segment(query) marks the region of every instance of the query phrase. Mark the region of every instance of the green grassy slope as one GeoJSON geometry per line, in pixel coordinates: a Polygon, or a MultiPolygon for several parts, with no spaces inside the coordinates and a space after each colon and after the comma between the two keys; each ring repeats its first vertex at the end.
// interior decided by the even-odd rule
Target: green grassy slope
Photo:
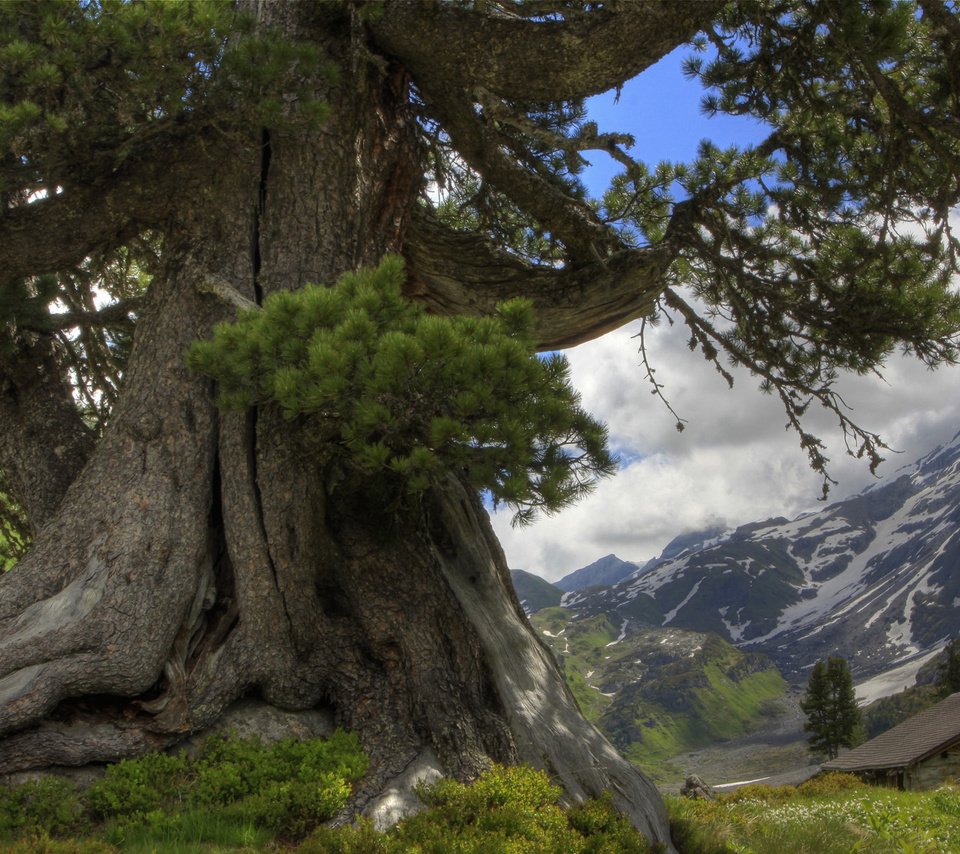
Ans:
{"type": "Polygon", "coordinates": [[[614,627],[604,615],[576,620],[568,609],[556,607],[535,613],[530,620],[555,652],[569,684],[587,717],[594,721],[627,757],[645,767],[677,754],[747,734],[778,713],[778,700],[788,685],[767,657],[740,652],[716,635],[674,629],[642,628],[621,637],[621,627],[614,627]]]}
{"type": "Polygon", "coordinates": [[[511,577],[515,590],[525,609],[529,614],[544,608],[559,605],[563,594],[562,590],[539,576],[522,570],[511,570],[511,577]]]}

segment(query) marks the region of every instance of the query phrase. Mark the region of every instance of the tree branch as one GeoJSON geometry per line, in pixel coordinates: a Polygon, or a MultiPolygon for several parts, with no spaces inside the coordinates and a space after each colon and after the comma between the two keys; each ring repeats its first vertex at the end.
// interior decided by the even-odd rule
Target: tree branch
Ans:
{"type": "Polygon", "coordinates": [[[494,248],[476,234],[455,231],[440,224],[426,209],[419,208],[413,217],[405,249],[410,277],[408,294],[439,315],[490,315],[498,303],[519,295],[532,299],[536,314],[535,338],[541,351],[570,347],[596,338],[650,312],[666,283],[665,273],[675,254],[672,244],[663,244],[656,247],[618,251],[602,261],[574,268],[534,267],[494,248]]]}
{"type": "Polygon", "coordinates": [[[572,258],[579,262],[588,262],[605,256],[620,243],[614,231],[602,223],[588,205],[565,192],[563,188],[546,180],[504,153],[507,142],[483,116],[478,116],[470,102],[460,94],[442,86],[439,90],[421,89],[432,111],[449,135],[455,148],[469,166],[540,223],[557,240],[564,244],[572,258]]]}
{"type": "Polygon", "coordinates": [[[108,305],[101,309],[92,311],[74,310],[59,313],[47,314],[42,323],[21,322],[20,327],[37,332],[52,332],[79,326],[106,326],[115,327],[120,326],[132,328],[133,322],[128,315],[141,309],[144,301],[142,297],[131,297],[108,305]]]}
{"type": "Polygon", "coordinates": [[[724,4],[724,0],[681,2],[674,0],[642,0],[612,4],[565,21],[539,20],[485,14],[453,4],[415,0],[393,0],[370,26],[378,45],[397,56],[422,81],[444,80],[462,92],[481,87],[507,99],[528,102],[584,98],[613,88],[643,71],[678,46],[690,40],[724,4]]]}

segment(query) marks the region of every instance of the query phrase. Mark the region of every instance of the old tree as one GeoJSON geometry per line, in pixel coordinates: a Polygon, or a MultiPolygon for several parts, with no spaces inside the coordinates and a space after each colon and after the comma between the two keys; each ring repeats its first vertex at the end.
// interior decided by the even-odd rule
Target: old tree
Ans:
{"type": "MultiPolygon", "coordinates": [[[[483,377],[447,377],[397,330],[372,334],[363,305],[320,362],[310,362],[321,402],[292,407],[280,401],[280,379],[220,410],[214,369],[187,368],[185,352],[219,323],[256,316],[271,295],[376,266],[392,252],[388,267],[424,317],[493,316],[499,303],[518,296],[531,300],[533,320],[521,337],[537,350],[561,349],[638,318],[667,317],[724,376],[730,361],[747,367],[781,400],[813,465],[827,476],[820,446],[798,420],[812,402],[834,410],[855,452],[876,462],[880,441],[853,423],[831,386],[839,370],[872,371],[898,346],[932,364],[953,358],[960,312],[948,282],[956,264],[948,217],[960,194],[959,22],[952,4],[792,0],[675,2],[259,0],[207,4],[35,1],[0,6],[0,358],[0,457],[6,549],[20,551],[0,590],[0,768],[7,770],[98,762],[160,748],[211,725],[240,697],[290,710],[322,708],[360,735],[373,763],[355,807],[362,807],[412,762],[468,778],[493,759],[547,768],[573,797],[611,789],[616,803],[651,838],[667,840],[664,812],[654,791],[582,718],[551,661],[520,613],[477,487],[525,510],[557,507],[610,466],[584,432],[547,440],[515,414],[503,436],[457,417],[462,400],[484,413],[483,377]],[[761,144],[737,151],[702,145],[696,163],[646,165],[627,137],[584,120],[583,99],[621,85],[684,43],[693,53],[687,70],[706,84],[708,110],[755,116],[769,129],[761,144]],[[329,380],[339,352],[354,353],[350,334],[401,342],[390,363],[397,388],[380,387],[348,425],[339,407],[355,387],[329,380]],[[593,151],[618,159],[624,169],[602,200],[588,200],[576,174],[593,151]],[[496,453],[520,443],[522,476],[500,469],[496,453]],[[423,373],[434,385],[404,386],[423,373]]],[[[284,303],[288,325],[269,339],[277,352],[310,336],[294,303],[284,303]]],[[[248,376],[260,364],[240,342],[234,355],[248,376]]]]}

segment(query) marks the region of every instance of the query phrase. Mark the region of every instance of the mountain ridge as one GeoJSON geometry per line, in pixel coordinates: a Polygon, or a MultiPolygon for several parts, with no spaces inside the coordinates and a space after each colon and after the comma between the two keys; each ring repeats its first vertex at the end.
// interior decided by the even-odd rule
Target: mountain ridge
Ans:
{"type": "Polygon", "coordinates": [[[790,679],[798,680],[816,659],[838,654],[848,659],[856,677],[864,678],[932,650],[960,632],[960,574],[950,571],[960,563],[960,432],[953,440],[897,471],[893,478],[821,509],[788,520],[780,518],[751,523],[649,562],[643,572],[603,589],[566,593],[561,603],[579,615],[606,613],[614,622],[623,617],[646,621],[663,626],[715,632],[738,647],[769,654],[790,679]]]}
{"type": "Polygon", "coordinates": [[[553,584],[562,591],[569,592],[595,586],[606,586],[617,583],[628,576],[637,572],[640,567],[637,563],[623,560],[611,553],[586,566],[567,574],[553,584]]]}

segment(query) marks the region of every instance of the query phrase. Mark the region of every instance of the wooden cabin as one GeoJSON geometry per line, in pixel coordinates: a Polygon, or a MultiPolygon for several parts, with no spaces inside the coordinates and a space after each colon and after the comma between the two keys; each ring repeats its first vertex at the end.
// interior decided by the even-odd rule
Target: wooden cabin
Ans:
{"type": "Polygon", "coordinates": [[[960,692],[951,695],[931,708],[914,716],[858,747],[824,764],[821,770],[854,773],[869,783],[906,790],[927,790],[937,788],[949,779],[960,780],[960,692]]]}

